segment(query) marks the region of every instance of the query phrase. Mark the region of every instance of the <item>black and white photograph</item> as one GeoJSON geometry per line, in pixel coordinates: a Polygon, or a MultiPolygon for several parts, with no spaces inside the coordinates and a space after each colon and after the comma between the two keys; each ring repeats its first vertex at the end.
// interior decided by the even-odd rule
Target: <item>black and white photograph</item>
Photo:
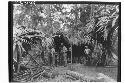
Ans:
{"type": "Polygon", "coordinates": [[[80,1],[8,1],[8,17],[9,23],[8,32],[9,52],[8,56],[9,76],[9,82],[120,82],[121,80],[121,22],[120,24],[121,18],[121,2],[114,2],[80,1]]]}

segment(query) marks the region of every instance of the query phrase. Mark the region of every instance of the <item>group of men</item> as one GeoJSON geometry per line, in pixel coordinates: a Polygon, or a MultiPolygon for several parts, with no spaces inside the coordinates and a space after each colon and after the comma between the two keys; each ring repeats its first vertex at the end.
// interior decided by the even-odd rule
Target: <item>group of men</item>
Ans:
{"type": "Polygon", "coordinates": [[[68,51],[66,47],[64,45],[59,52],[56,52],[54,48],[51,49],[51,54],[49,58],[49,61],[50,65],[59,66],[64,65],[64,67],[67,63],[67,51],[68,51]]]}
{"type": "MultiPolygon", "coordinates": [[[[70,57],[71,60],[71,53],[69,57],[68,51],[72,51],[68,49],[64,46],[60,48],[62,49],[60,51],[56,51],[53,47],[51,50],[51,54],[49,60],[50,65],[59,66],[63,66],[61,65],[66,66],[70,57]]],[[[85,46],[85,50],[84,48],[83,51],[85,54],[86,55],[87,55],[86,59],[88,63],[89,62],[91,61],[91,52],[90,54],[91,50],[87,47],[89,46],[85,46]]],[[[70,48],[71,48],[71,47],[70,46],[70,48]]],[[[83,54],[83,56],[84,56],[84,55],[83,54]]]]}

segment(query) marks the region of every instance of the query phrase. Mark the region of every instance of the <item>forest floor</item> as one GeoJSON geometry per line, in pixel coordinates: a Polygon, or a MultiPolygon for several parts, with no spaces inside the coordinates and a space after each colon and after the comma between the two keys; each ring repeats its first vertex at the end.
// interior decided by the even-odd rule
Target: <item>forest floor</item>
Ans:
{"type": "MultiPolygon", "coordinates": [[[[48,66],[44,67],[46,69],[41,71],[41,70],[40,70],[41,72],[31,75],[33,77],[31,81],[29,80],[31,82],[116,82],[117,80],[117,67],[101,67],[89,66],[85,66],[81,64],[77,64],[79,63],[75,64],[69,64],[66,66],[49,67],[48,66]]],[[[25,76],[24,74],[23,78],[20,79],[20,82],[22,79],[22,82],[24,78],[28,76],[27,75],[25,76]]],[[[41,67],[39,67],[40,69],[41,69],[41,67]]],[[[39,70],[38,68],[37,70],[39,70]]],[[[18,77],[20,77],[19,75],[18,77]]]]}
{"type": "MultiPolygon", "coordinates": [[[[79,64],[70,64],[65,67],[63,66],[56,67],[55,70],[59,72],[61,74],[63,74],[65,71],[70,70],[76,72],[80,74],[82,74],[91,79],[92,77],[92,79],[95,78],[100,74],[102,75],[102,74],[107,76],[116,81],[117,81],[117,67],[98,67],[86,66],[79,64]]],[[[51,80],[49,81],[55,81],[55,79],[51,80]]]]}
{"type": "Polygon", "coordinates": [[[95,66],[84,66],[80,64],[72,64],[71,66],[73,66],[76,69],[77,72],[85,74],[86,73],[88,75],[90,72],[91,74],[95,74],[95,73],[102,73],[114,79],[117,80],[117,67],[95,67],[95,66]],[[86,73],[87,72],[87,73],[86,73]]]}

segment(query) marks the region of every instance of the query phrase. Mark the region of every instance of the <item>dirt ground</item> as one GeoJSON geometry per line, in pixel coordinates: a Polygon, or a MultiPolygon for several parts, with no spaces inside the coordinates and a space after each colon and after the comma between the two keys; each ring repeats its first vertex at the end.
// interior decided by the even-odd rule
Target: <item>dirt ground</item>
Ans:
{"type": "MultiPolygon", "coordinates": [[[[48,67],[47,66],[48,70],[47,68],[46,70],[34,75],[31,81],[34,82],[116,82],[117,80],[117,67],[111,67],[113,68],[105,67],[98,67],[92,66],[94,67],[90,66],[85,66],[81,64],[67,64],[69,65],[65,66],[52,67],[52,69],[48,67]]],[[[22,79],[23,81],[23,78],[22,79]]]]}
{"type": "Polygon", "coordinates": [[[117,80],[117,67],[111,67],[113,68],[107,67],[96,67],[88,66],[84,66],[80,64],[71,64],[73,65],[69,65],[66,67],[61,66],[59,67],[54,68],[58,71],[60,72],[58,73],[64,73],[65,70],[69,70],[77,72],[81,74],[84,74],[85,76],[92,77],[96,77],[98,73],[101,73],[110,77],[115,80],[117,80]]]}

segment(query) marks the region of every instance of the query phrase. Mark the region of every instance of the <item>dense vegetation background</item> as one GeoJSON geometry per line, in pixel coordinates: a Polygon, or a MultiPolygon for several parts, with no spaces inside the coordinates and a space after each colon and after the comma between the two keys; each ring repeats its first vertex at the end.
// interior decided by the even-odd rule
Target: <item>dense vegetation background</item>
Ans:
{"type": "MultiPolygon", "coordinates": [[[[28,81],[36,81],[36,79],[43,79],[47,76],[50,78],[54,77],[53,76],[53,72],[52,74],[50,73],[54,70],[51,68],[47,68],[54,65],[55,57],[54,55],[57,55],[62,56],[61,52],[57,48],[61,49],[57,46],[55,46],[56,42],[61,42],[64,40],[66,41],[62,43],[68,48],[68,51],[71,51],[71,54],[67,56],[75,55],[75,50],[72,48],[76,48],[76,49],[80,46],[89,46],[91,52],[88,57],[92,58],[89,61],[89,65],[98,66],[117,65],[118,63],[118,50],[118,31],[120,27],[119,26],[119,5],[117,4],[36,4],[33,2],[23,2],[19,4],[13,4],[13,74],[14,81],[20,80],[19,81],[23,80],[28,81]],[[59,37],[59,34],[61,39],[56,39],[56,36],[59,37]],[[59,53],[55,53],[55,48],[56,48],[59,53]],[[54,58],[51,61],[50,58],[54,58]]],[[[78,61],[84,65],[88,65],[86,59],[87,58],[80,57],[80,60],[75,60],[77,61],[75,62],[79,63],[78,61]]],[[[72,67],[69,69],[74,70],[72,67]]],[[[72,56],[72,61],[74,60],[72,56]]],[[[57,75],[54,71],[54,75],[56,74],[57,75]]]]}
{"type": "MultiPolygon", "coordinates": [[[[53,47],[53,36],[57,33],[61,33],[67,38],[69,43],[72,45],[78,45],[76,46],[83,44],[89,45],[94,49],[90,50],[92,51],[91,55],[92,59],[91,63],[94,64],[98,62],[102,63],[104,65],[108,65],[112,64],[112,63],[116,65],[118,60],[118,49],[118,31],[120,27],[119,26],[119,5],[107,4],[36,4],[31,2],[27,2],[29,3],[15,4],[13,6],[13,56],[15,61],[20,63],[21,59],[22,60],[26,62],[28,58],[22,56],[28,55],[27,54],[27,53],[31,55],[38,55],[42,53],[44,54],[44,58],[47,58],[49,54],[50,53],[54,52],[49,50],[53,47]],[[37,40],[40,39],[40,41],[37,40]]],[[[37,62],[37,57],[35,60],[37,64],[42,64],[46,62],[47,61],[39,60],[37,62]]]]}

